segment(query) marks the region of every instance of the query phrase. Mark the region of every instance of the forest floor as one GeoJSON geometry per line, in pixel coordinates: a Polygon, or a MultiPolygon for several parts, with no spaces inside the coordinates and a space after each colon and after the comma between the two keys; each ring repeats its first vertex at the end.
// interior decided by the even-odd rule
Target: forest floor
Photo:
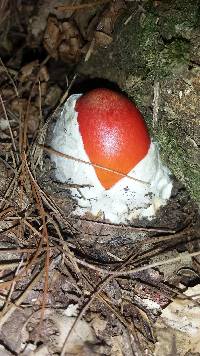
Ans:
{"type": "MultiPolygon", "coordinates": [[[[44,148],[47,134],[69,94],[79,91],[83,92],[98,85],[112,85],[102,79],[92,80],[89,75],[79,73],[79,67],[102,48],[106,51],[112,43],[119,18],[126,12],[126,21],[131,20],[133,3],[129,0],[97,0],[89,1],[73,0],[14,1],[2,0],[0,6],[0,276],[0,355],[35,355],[39,356],[58,355],[71,355],[90,356],[101,355],[120,356],[143,355],[152,356],[196,356],[200,354],[200,222],[198,206],[178,179],[174,178],[174,186],[171,198],[167,206],[160,209],[157,218],[151,221],[136,221],[131,226],[112,224],[104,220],[79,218],[70,214],[75,204],[63,185],[53,179],[53,167],[44,148]]],[[[146,1],[134,1],[140,9],[146,1]]],[[[154,1],[155,8],[161,1],[154,1]]]]}

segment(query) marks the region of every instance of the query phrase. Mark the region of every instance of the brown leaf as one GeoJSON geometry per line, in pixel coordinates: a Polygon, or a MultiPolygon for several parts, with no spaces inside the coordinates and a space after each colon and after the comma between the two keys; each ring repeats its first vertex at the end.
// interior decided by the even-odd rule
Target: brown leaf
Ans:
{"type": "Polygon", "coordinates": [[[65,62],[72,61],[72,60],[76,62],[80,59],[81,53],[81,51],[80,42],[78,38],[72,38],[69,42],[63,41],[59,47],[59,51],[60,59],[64,61],[65,62]]]}
{"type": "Polygon", "coordinates": [[[65,62],[72,61],[72,60],[76,62],[80,59],[81,53],[81,49],[83,45],[83,43],[78,29],[75,24],[72,23],[68,21],[67,21],[62,24],[62,42],[59,47],[59,54],[61,59],[65,62]]]}
{"type": "MultiPolygon", "coordinates": [[[[36,131],[39,125],[39,112],[38,108],[34,105],[33,104],[29,104],[29,106],[27,118],[28,122],[27,123],[28,134],[33,135],[36,131]]],[[[28,100],[26,99],[16,99],[12,101],[11,106],[12,110],[18,114],[19,116],[23,118],[26,114],[26,112],[28,105],[28,100]]]]}
{"type": "Polygon", "coordinates": [[[19,79],[21,82],[25,82],[26,80],[30,80],[30,78],[33,74],[35,69],[38,68],[39,64],[39,62],[40,61],[37,60],[33,61],[23,66],[20,71],[19,79]]]}
{"type": "Polygon", "coordinates": [[[39,77],[40,81],[48,82],[49,80],[49,74],[46,66],[42,66],[41,70],[40,68],[39,77]]]}
{"type": "Polygon", "coordinates": [[[115,23],[116,23],[117,19],[126,8],[126,4],[124,0],[118,0],[111,2],[111,3],[108,8],[104,11],[102,15],[99,23],[96,29],[98,31],[99,31],[103,32],[107,34],[111,34],[113,32],[115,23]]]}
{"type": "Polygon", "coordinates": [[[52,16],[51,15],[48,19],[46,29],[44,34],[43,43],[44,46],[50,56],[56,59],[58,58],[57,48],[59,44],[60,40],[60,34],[61,34],[60,30],[59,23],[56,17],[52,16]]]}
{"type": "Polygon", "coordinates": [[[99,46],[104,47],[106,48],[109,44],[110,45],[113,39],[113,38],[105,33],[100,31],[96,31],[94,35],[95,39],[95,43],[99,46]]]}
{"type": "Polygon", "coordinates": [[[54,107],[58,102],[61,96],[62,92],[62,90],[56,85],[50,87],[45,98],[45,105],[52,107],[54,107]]]}
{"type": "Polygon", "coordinates": [[[62,24],[62,31],[63,39],[69,40],[74,37],[79,37],[80,35],[80,34],[77,27],[73,24],[68,21],[67,21],[62,24]]]}

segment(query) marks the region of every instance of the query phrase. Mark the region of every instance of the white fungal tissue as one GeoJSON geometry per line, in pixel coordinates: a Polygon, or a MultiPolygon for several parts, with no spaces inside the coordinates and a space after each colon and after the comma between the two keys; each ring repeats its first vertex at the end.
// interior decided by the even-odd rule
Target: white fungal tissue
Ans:
{"type": "MultiPolygon", "coordinates": [[[[130,223],[137,218],[146,218],[150,220],[155,217],[159,207],[165,205],[170,197],[172,188],[172,182],[169,169],[163,165],[160,158],[158,144],[152,141],[149,150],[147,154],[127,175],[143,182],[141,182],[125,177],[119,180],[114,186],[107,190],[104,189],[97,177],[93,166],[67,158],[61,157],[55,154],[51,154],[51,159],[55,164],[55,174],[58,181],[76,184],[84,187],[78,188],[70,188],[72,196],[77,201],[78,205],[74,212],[75,215],[82,216],[87,213],[107,219],[113,223],[130,223]]],[[[82,160],[86,162],[90,162],[89,158],[85,151],[77,120],[78,113],[75,110],[75,105],[77,100],[82,94],[76,94],[69,97],[53,129],[51,147],[55,150],[82,160]]]]}

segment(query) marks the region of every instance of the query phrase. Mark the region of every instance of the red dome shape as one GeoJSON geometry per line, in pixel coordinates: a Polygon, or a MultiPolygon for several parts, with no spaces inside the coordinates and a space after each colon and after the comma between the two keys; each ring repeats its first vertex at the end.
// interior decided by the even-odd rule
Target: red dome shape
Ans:
{"type": "MultiPolygon", "coordinates": [[[[124,174],[128,174],[147,154],[151,142],[145,122],[141,114],[134,104],[124,96],[108,89],[100,88],[91,91],[80,97],[77,101],[75,109],[78,113],[78,119],[79,128],[82,138],[85,150],[91,162],[124,174]]],[[[108,190],[123,177],[115,173],[106,171],[100,168],[95,168],[96,174],[103,187],[108,190]]]]}

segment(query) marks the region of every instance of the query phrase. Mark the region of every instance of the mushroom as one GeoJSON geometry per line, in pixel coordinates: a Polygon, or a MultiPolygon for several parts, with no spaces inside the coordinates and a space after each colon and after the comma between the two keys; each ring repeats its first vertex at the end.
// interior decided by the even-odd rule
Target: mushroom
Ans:
{"type": "Polygon", "coordinates": [[[89,213],[93,215],[107,219],[113,223],[130,223],[137,218],[145,218],[152,219],[160,206],[165,205],[170,197],[172,188],[172,181],[170,177],[170,171],[161,162],[157,143],[151,140],[144,118],[134,104],[123,95],[105,88],[98,88],[84,94],[75,94],[69,97],[53,129],[51,146],[54,150],[66,154],[68,158],[52,153],[50,158],[55,164],[55,176],[61,182],[66,182],[80,185],[80,189],[74,188],[70,189],[72,195],[78,203],[74,213],[82,216],[89,213]]]}
{"type": "MultiPolygon", "coordinates": [[[[113,170],[121,172],[125,175],[143,159],[147,153],[150,145],[150,138],[144,121],[140,113],[137,109],[126,97],[112,91],[105,89],[96,89],[81,97],[76,104],[75,109],[78,113],[78,123],[80,132],[85,150],[91,162],[113,170]]],[[[106,171],[100,168],[95,168],[96,174],[100,182],[105,189],[109,189],[122,178],[119,174],[106,171]]]]}

